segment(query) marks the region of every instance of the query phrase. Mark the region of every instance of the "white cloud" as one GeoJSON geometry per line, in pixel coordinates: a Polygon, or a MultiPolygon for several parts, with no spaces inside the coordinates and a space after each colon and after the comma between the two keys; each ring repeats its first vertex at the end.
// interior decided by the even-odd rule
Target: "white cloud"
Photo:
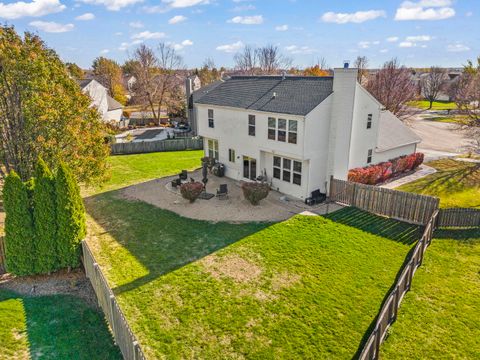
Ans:
{"type": "Polygon", "coordinates": [[[397,42],[399,39],[400,38],[396,36],[393,36],[389,37],[385,40],[388,42],[397,42]]]}
{"type": "Polygon", "coordinates": [[[172,8],[183,8],[190,7],[198,5],[208,4],[211,2],[208,0],[162,0],[162,2],[167,4],[172,8]]]}
{"type": "Polygon", "coordinates": [[[314,49],[307,46],[303,46],[291,45],[285,47],[285,50],[291,54],[311,54],[316,52],[317,50],[314,49]]]}
{"type": "Polygon", "coordinates": [[[402,48],[406,48],[415,47],[416,45],[416,44],[410,41],[403,41],[401,42],[400,42],[398,46],[402,48]]]}
{"type": "Polygon", "coordinates": [[[108,10],[115,11],[117,11],[125,7],[136,4],[137,3],[143,2],[143,0],[78,0],[84,3],[96,5],[101,5],[105,6],[108,10]]]}
{"type": "Polygon", "coordinates": [[[40,17],[46,15],[60,12],[67,8],[66,6],[60,3],[59,0],[34,0],[28,3],[22,1],[14,2],[6,4],[0,2],[0,18],[12,20],[24,17],[40,17]]]}
{"type": "Polygon", "coordinates": [[[419,35],[415,36],[410,36],[406,37],[405,41],[418,42],[422,42],[431,41],[432,39],[432,37],[428,35],[419,35]]]}
{"type": "Polygon", "coordinates": [[[289,29],[288,25],[285,24],[285,25],[276,26],[275,29],[277,31],[287,31],[289,29]]]}
{"type": "Polygon", "coordinates": [[[470,17],[473,16],[473,12],[472,11],[468,11],[465,15],[466,17],[470,17]]]}
{"type": "Polygon", "coordinates": [[[151,32],[147,30],[133,35],[132,34],[131,39],[136,40],[146,40],[157,39],[161,39],[166,37],[166,34],[163,32],[151,32]]]}
{"type": "Polygon", "coordinates": [[[447,45],[446,50],[449,52],[462,52],[469,51],[470,49],[469,47],[463,44],[457,43],[455,44],[451,44],[447,45]]]}
{"type": "Polygon", "coordinates": [[[262,24],[264,20],[262,15],[256,15],[252,16],[237,16],[227,21],[230,23],[240,24],[249,25],[255,25],[262,24]]]}
{"type": "Polygon", "coordinates": [[[216,50],[222,51],[228,53],[232,53],[237,51],[243,48],[244,46],[243,42],[241,41],[237,41],[237,42],[230,44],[221,45],[216,47],[216,50]]]}
{"type": "Polygon", "coordinates": [[[131,42],[122,42],[119,47],[118,50],[123,51],[127,50],[130,47],[134,45],[137,45],[143,43],[144,40],[142,39],[137,39],[131,42]]]}
{"type": "Polygon", "coordinates": [[[95,19],[95,15],[92,13],[86,13],[79,16],[75,17],[75,20],[82,21],[87,21],[95,19]]]}
{"type": "Polygon", "coordinates": [[[106,54],[110,52],[110,50],[108,49],[104,49],[100,51],[100,54],[106,54]]]}
{"type": "Polygon", "coordinates": [[[381,48],[380,53],[387,53],[388,51],[388,49],[382,49],[381,48]]]}
{"type": "Polygon", "coordinates": [[[168,20],[169,25],[170,24],[176,24],[184,21],[188,18],[182,15],[177,15],[168,20]]]}
{"type": "Polygon", "coordinates": [[[130,27],[140,29],[138,28],[143,28],[144,26],[144,24],[140,21],[133,21],[135,22],[130,22],[129,25],[130,27]]]}
{"type": "Polygon", "coordinates": [[[362,41],[358,42],[358,47],[363,49],[367,49],[368,48],[372,45],[379,45],[380,43],[380,41],[376,40],[378,41],[362,41]]]}
{"type": "Polygon", "coordinates": [[[395,19],[400,21],[409,20],[442,20],[455,16],[455,11],[451,6],[453,1],[449,0],[421,0],[416,2],[410,1],[405,1],[401,3],[400,7],[396,10],[395,19]]]}
{"type": "Polygon", "coordinates": [[[192,46],[193,44],[193,42],[192,41],[187,39],[183,41],[179,44],[176,43],[170,44],[176,51],[179,51],[183,49],[188,46],[192,46]]]}
{"type": "Polygon", "coordinates": [[[115,34],[116,36],[120,36],[124,34],[121,32],[116,32],[115,34]]]}
{"type": "Polygon", "coordinates": [[[45,32],[52,33],[60,33],[72,31],[74,29],[74,25],[72,24],[62,24],[54,22],[36,21],[34,21],[29,23],[29,25],[34,27],[45,32]]]}
{"type": "Polygon", "coordinates": [[[382,10],[369,10],[367,11],[360,11],[353,13],[340,13],[328,12],[322,15],[321,20],[324,22],[341,24],[350,23],[361,23],[366,21],[373,20],[380,17],[386,17],[386,12],[382,10]]]}
{"type": "Polygon", "coordinates": [[[239,12],[246,11],[254,10],[257,8],[254,5],[250,4],[245,4],[247,5],[242,5],[236,6],[231,10],[235,12],[239,12]]]}

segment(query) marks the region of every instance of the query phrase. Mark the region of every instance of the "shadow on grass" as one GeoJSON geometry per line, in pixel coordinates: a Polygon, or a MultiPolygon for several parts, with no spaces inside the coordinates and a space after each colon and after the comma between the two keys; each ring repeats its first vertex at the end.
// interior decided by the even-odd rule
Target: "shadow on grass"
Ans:
{"type": "Polygon", "coordinates": [[[81,300],[75,297],[66,295],[57,295],[33,297],[19,295],[11,291],[0,290],[0,303],[4,301],[13,300],[20,302],[23,309],[23,319],[15,324],[15,327],[26,327],[29,354],[32,359],[103,359],[107,360],[114,359],[122,359],[119,348],[115,345],[102,314],[98,311],[90,307],[81,300]]]}
{"type": "Polygon", "coordinates": [[[353,207],[347,207],[324,216],[330,220],[350,226],[372,234],[405,244],[412,245],[421,237],[422,231],[422,227],[410,224],[396,220],[383,217],[372,214],[353,207]]]}
{"type": "MultiPolygon", "coordinates": [[[[210,222],[182,217],[173,212],[159,208],[144,202],[124,199],[119,196],[118,191],[112,191],[85,199],[87,211],[101,227],[131,254],[148,270],[148,274],[113,289],[116,294],[132,290],[148,283],[165,274],[175,270],[242,239],[267,227],[271,223],[249,223],[235,224],[223,222],[210,222]]],[[[112,264],[112,268],[118,267],[122,259],[115,259],[118,263],[112,264]]]]}
{"type": "Polygon", "coordinates": [[[463,243],[476,243],[480,242],[480,227],[475,228],[461,229],[454,229],[440,228],[435,231],[434,235],[434,239],[450,239],[459,240],[463,243]]]}

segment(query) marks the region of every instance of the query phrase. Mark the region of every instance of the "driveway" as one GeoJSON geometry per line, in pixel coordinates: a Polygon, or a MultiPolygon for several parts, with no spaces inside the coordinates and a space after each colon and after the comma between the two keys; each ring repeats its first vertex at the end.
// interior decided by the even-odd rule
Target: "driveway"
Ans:
{"type": "Polygon", "coordinates": [[[425,120],[420,115],[410,120],[408,124],[414,132],[422,138],[422,142],[418,146],[418,151],[425,153],[427,161],[436,158],[454,156],[458,154],[467,152],[472,143],[472,141],[466,136],[464,131],[460,129],[458,125],[454,124],[425,120]]]}

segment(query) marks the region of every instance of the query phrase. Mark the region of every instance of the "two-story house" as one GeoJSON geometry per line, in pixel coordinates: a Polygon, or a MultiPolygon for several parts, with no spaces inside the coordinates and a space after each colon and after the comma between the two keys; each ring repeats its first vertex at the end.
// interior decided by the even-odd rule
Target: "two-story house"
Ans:
{"type": "Polygon", "coordinates": [[[342,68],[334,70],[334,77],[264,76],[234,76],[198,95],[194,101],[194,108],[197,118],[197,133],[203,137],[206,155],[213,157],[226,166],[226,176],[239,180],[254,180],[260,175],[266,176],[274,189],[297,198],[304,199],[314,190],[319,189],[325,193],[330,176],[346,180],[349,169],[385,161],[398,156],[410,154],[416,151],[416,144],[422,140],[391,113],[383,109],[382,105],[357,82],[357,69],[342,68]]]}
{"type": "Polygon", "coordinates": [[[83,93],[87,94],[92,100],[91,106],[95,106],[97,109],[103,120],[103,121],[111,123],[118,124],[121,119],[123,111],[123,105],[111,97],[108,93],[107,88],[102,85],[94,79],[79,80],[79,84],[81,88],[83,93]]]}

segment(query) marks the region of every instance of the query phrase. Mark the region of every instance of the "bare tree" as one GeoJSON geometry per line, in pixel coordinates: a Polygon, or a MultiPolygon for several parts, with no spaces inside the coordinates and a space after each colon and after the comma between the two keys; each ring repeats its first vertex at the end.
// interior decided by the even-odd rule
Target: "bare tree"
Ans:
{"type": "Polygon", "coordinates": [[[315,66],[318,65],[318,67],[322,70],[328,70],[329,68],[329,67],[325,58],[326,57],[319,57],[321,58],[317,58],[317,62],[316,62],[315,66]]]}
{"type": "Polygon", "coordinates": [[[366,83],[366,88],[385,108],[401,118],[405,118],[412,115],[412,110],[405,104],[415,99],[417,95],[416,87],[412,79],[411,70],[399,64],[397,59],[392,59],[384,64],[382,68],[366,83]]]}
{"type": "Polygon", "coordinates": [[[242,51],[235,54],[234,58],[235,64],[235,68],[246,74],[254,75],[256,71],[258,63],[258,50],[249,45],[246,45],[242,51]]]}
{"type": "Polygon", "coordinates": [[[258,49],[257,50],[258,56],[259,66],[263,74],[274,74],[283,69],[284,70],[291,66],[292,60],[289,58],[282,55],[279,50],[278,46],[272,45],[267,45],[258,49]]]}
{"type": "Polygon", "coordinates": [[[179,89],[180,85],[176,78],[176,71],[181,69],[183,65],[183,59],[176,53],[175,49],[169,46],[164,43],[160,43],[158,47],[158,56],[154,50],[143,44],[136,49],[133,55],[132,63],[134,64],[132,74],[136,78],[135,89],[134,88],[135,95],[142,103],[147,104],[152,113],[153,118],[160,124],[162,109],[167,108],[171,109],[177,107],[179,103],[179,89]]]}
{"type": "Polygon", "coordinates": [[[433,102],[437,100],[440,93],[444,89],[445,71],[438,67],[431,67],[428,73],[423,76],[420,80],[420,89],[421,93],[429,102],[429,109],[432,109],[433,102]]]}
{"type": "Polygon", "coordinates": [[[358,69],[357,80],[360,84],[363,84],[365,80],[366,81],[368,73],[368,68],[369,62],[367,57],[365,56],[358,56],[355,61],[354,63],[354,67],[358,69]]]}
{"type": "Polygon", "coordinates": [[[468,117],[469,121],[469,125],[480,128],[480,57],[477,59],[478,63],[475,67],[471,61],[469,61],[462,74],[451,87],[450,94],[457,106],[460,112],[468,117]]]}

